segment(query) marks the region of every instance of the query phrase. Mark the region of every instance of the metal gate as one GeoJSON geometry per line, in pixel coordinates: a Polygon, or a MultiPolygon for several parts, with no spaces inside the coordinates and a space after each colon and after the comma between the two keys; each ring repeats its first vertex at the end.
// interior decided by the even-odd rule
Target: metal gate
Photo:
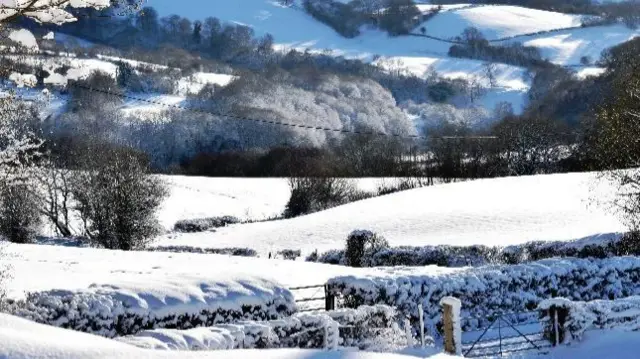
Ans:
{"type": "Polygon", "coordinates": [[[336,297],[329,295],[326,284],[321,284],[317,285],[302,286],[289,288],[289,289],[294,295],[294,300],[299,308],[298,312],[327,311],[336,309],[336,297]]]}
{"type": "Polygon", "coordinates": [[[525,351],[535,351],[541,354],[546,354],[552,345],[543,335],[546,321],[538,319],[538,312],[517,312],[513,313],[496,313],[483,317],[470,317],[462,318],[462,352],[465,357],[495,357],[510,353],[525,351]]]}

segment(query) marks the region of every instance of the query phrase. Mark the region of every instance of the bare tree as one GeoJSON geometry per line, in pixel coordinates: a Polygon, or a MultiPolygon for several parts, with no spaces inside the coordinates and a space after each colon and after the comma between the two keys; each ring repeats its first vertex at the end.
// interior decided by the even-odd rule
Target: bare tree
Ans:
{"type": "Polygon", "coordinates": [[[640,201],[640,147],[640,89],[640,63],[636,63],[630,66],[628,73],[615,83],[614,92],[608,102],[602,108],[597,115],[596,125],[595,150],[600,167],[606,170],[603,174],[604,178],[614,184],[618,189],[617,197],[614,204],[633,235],[628,247],[629,253],[635,254],[640,253],[640,201]]]}
{"type": "Polygon", "coordinates": [[[38,192],[40,213],[54,226],[59,235],[66,237],[71,237],[74,233],[72,226],[71,216],[74,205],[72,199],[72,186],[73,182],[72,171],[48,161],[48,162],[41,164],[40,168],[34,171],[35,178],[38,185],[38,192]]]}
{"type": "Polygon", "coordinates": [[[289,184],[291,191],[290,199],[286,206],[284,217],[290,218],[315,212],[346,203],[355,193],[355,186],[348,180],[343,178],[325,177],[295,177],[289,179],[289,184]]]}
{"type": "Polygon", "coordinates": [[[147,165],[135,151],[128,149],[101,149],[101,156],[88,156],[85,160],[86,165],[75,177],[72,191],[84,228],[85,235],[93,242],[108,249],[130,250],[143,247],[158,233],[159,229],[155,214],[167,193],[166,185],[158,178],[149,174],[147,165]]]}
{"type": "Polygon", "coordinates": [[[12,186],[4,186],[0,187],[0,234],[12,242],[17,243],[29,243],[34,240],[38,232],[41,222],[37,198],[27,185],[16,185],[12,186]]]}
{"type": "Polygon", "coordinates": [[[489,62],[485,62],[483,65],[483,70],[486,78],[492,88],[496,87],[497,86],[497,82],[496,75],[497,67],[495,63],[489,62]]]}
{"type": "Polygon", "coordinates": [[[17,100],[11,95],[0,98],[0,186],[11,187],[15,185],[24,184],[29,180],[30,173],[29,169],[32,165],[34,160],[40,155],[39,149],[42,143],[32,130],[33,121],[37,119],[37,115],[34,109],[25,103],[17,100]]]}
{"type": "Polygon", "coordinates": [[[6,255],[5,250],[5,243],[0,240],[0,312],[4,311],[5,307],[6,299],[6,286],[7,282],[11,279],[11,268],[4,259],[6,255]]]}

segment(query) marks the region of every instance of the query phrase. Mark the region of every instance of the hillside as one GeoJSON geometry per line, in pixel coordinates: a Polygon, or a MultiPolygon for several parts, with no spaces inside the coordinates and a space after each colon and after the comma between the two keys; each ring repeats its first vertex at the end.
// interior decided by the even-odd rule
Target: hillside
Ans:
{"type": "Polygon", "coordinates": [[[424,27],[427,34],[445,39],[451,39],[460,35],[467,27],[474,27],[481,31],[488,40],[494,40],[521,35],[564,28],[580,27],[582,23],[582,16],[526,8],[514,6],[492,5],[461,8],[443,12],[425,22],[421,23],[419,27],[424,27]]]}
{"type": "Polygon", "coordinates": [[[161,246],[169,245],[201,247],[218,247],[245,246],[263,253],[280,249],[300,249],[308,253],[314,250],[342,249],[347,234],[354,230],[365,229],[374,231],[382,235],[393,245],[434,245],[443,244],[463,246],[477,244],[493,246],[518,244],[530,241],[571,240],[623,231],[624,227],[605,205],[594,205],[590,199],[597,195],[602,200],[608,197],[611,189],[605,184],[596,184],[594,174],[561,174],[557,175],[518,177],[475,181],[432,186],[356,202],[298,218],[222,228],[214,233],[190,234],[171,234],[160,238],[153,244],[161,246]]]}
{"type": "MultiPolygon", "coordinates": [[[[179,4],[166,0],[153,0],[146,4],[155,8],[159,16],[180,15],[196,21],[214,16],[224,23],[237,24],[250,27],[256,37],[272,34],[274,50],[295,49],[365,60],[391,73],[411,75],[424,79],[434,74],[447,79],[465,79],[467,84],[456,90],[458,94],[445,101],[461,112],[471,109],[476,115],[466,117],[465,122],[473,126],[482,125],[495,120],[493,111],[500,104],[509,103],[516,114],[521,113],[529,101],[528,92],[532,85],[532,69],[497,62],[492,68],[491,81],[487,77],[486,61],[448,56],[452,38],[459,36],[467,27],[476,27],[494,45],[506,45],[518,42],[538,49],[543,57],[558,65],[570,66],[579,78],[603,72],[596,64],[602,51],[640,35],[640,30],[632,30],[621,24],[580,28],[585,16],[538,10],[514,6],[456,4],[444,6],[440,13],[417,25],[410,36],[390,36],[385,32],[365,26],[361,28],[361,34],[353,38],[346,38],[305,12],[299,1],[288,7],[267,0],[242,0],[242,7],[229,6],[224,2],[209,2],[205,8],[188,0],[179,4]],[[420,31],[424,28],[426,37],[420,31]]],[[[276,103],[284,99],[261,98],[249,93],[245,105],[259,110],[272,112],[292,122],[302,120],[308,124],[329,127],[349,127],[355,122],[390,132],[407,131],[407,121],[395,119],[384,125],[370,113],[365,121],[355,120],[358,110],[348,114],[349,120],[340,112],[341,122],[320,117],[326,107],[346,108],[333,102],[317,108],[302,99],[316,94],[273,91],[268,95],[281,95],[285,98],[297,97],[290,103],[276,103]]],[[[158,120],[154,114],[173,105],[192,107],[186,96],[196,94],[208,84],[224,87],[239,76],[231,76],[232,69],[225,73],[196,71],[180,77],[170,93],[158,93],[157,89],[128,93],[135,99],[126,101],[122,108],[125,114],[143,120],[158,120]]],[[[71,79],[82,79],[96,71],[103,71],[115,77],[118,61],[129,63],[138,71],[168,71],[167,66],[100,54],[95,58],[59,56],[31,56],[21,57],[9,55],[7,58],[53,71],[62,66],[70,67],[67,77],[71,79]]],[[[409,96],[395,96],[396,104],[386,104],[373,112],[386,112],[386,118],[402,117],[399,111],[390,111],[389,106],[398,106],[406,112],[406,99],[420,98],[420,92],[409,96]]],[[[65,44],[76,44],[87,50],[92,46],[91,42],[56,32],[56,41],[65,44]]],[[[292,140],[318,145],[325,142],[327,138],[302,132],[292,140]]],[[[422,118],[414,123],[418,131],[432,123],[422,118]]],[[[434,9],[434,5],[418,4],[418,9],[425,14],[434,9]]],[[[409,117],[415,119],[416,114],[410,112],[409,117]]],[[[404,86],[402,91],[412,91],[404,86]]],[[[381,97],[376,103],[384,102],[381,97]]]]}

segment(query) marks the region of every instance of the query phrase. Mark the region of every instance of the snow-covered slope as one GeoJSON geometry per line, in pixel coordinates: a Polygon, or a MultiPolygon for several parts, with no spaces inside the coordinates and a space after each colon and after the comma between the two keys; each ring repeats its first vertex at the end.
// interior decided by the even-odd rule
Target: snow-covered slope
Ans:
{"type": "Polygon", "coordinates": [[[344,239],[352,230],[361,229],[373,230],[386,237],[392,245],[433,245],[438,244],[461,245],[481,244],[488,245],[504,245],[521,243],[534,240],[571,240],[598,234],[623,231],[624,227],[607,208],[591,205],[590,199],[597,194],[605,197],[612,191],[606,184],[594,185],[595,174],[559,174],[482,180],[429,187],[398,193],[357,202],[295,219],[233,226],[220,229],[215,233],[165,236],[156,241],[155,245],[185,245],[199,247],[213,247],[246,246],[264,253],[277,248],[292,248],[306,251],[344,248],[344,239]]]}
{"type": "MultiPolygon", "coordinates": [[[[179,4],[169,0],[150,0],[149,5],[155,7],[161,15],[176,14],[194,19],[202,19],[208,16],[214,16],[222,20],[251,26],[258,36],[268,33],[273,34],[277,47],[286,48],[309,49],[319,51],[330,49],[334,54],[370,60],[376,55],[392,60],[401,60],[404,66],[421,77],[430,67],[441,75],[449,77],[469,77],[481,72],[482,62],[463,59],[453,59],[448,57],[449,43],[421,37],[406,36],[392,37],[381,31],[363,29],[363,34],[353,39],[343,38],[329,27],[317,21],[300,9],[282,6],[277,1],[259,0],[241,0],[243,6],[231,6],[227,3],[215,1],[208,3],[206,9],[196,5],[197,0],[185,0],[179,4]]],[[[523,80],[518,67],[504,66],[496,70],[499,87],[521,91],[523,80]],[[513,82],[519,85],[513,87],[513,82]]],[[[520,100],[514,107],[519,108],[520,100]]]]}
{"type": "Polygon", "coordinates": [[[163,180],[167,183],[170,189],[170,194],[163,204],[159,212],[159,218],[162,225],[169,230],[179,220],[218,216],[233,216],[243,219],[264,219],[277,216],[282,213],[289,198],[290,190],[286,179],[212,178],[177,176],[162,176],[163,180]]]}
{"type": "Polygon", "coordinates": [[[491,40],[525,34],[564,28],[577,27],[581,26],[582,16],[526,8],[515,6],[492,5],[488,6],[477,6],[442,12],[419,26],[425,28],[428,35],[448,39],[458,36],[468,27],[475,27],[482,32],[487,39],[491,40]]]}
{"type": "MultiPolygon", "coordinates": [[[[206,7],[202,7],[198,0],[185,0],[178,3],[171,0],[150,0],[149,5],[155,7],[162,16],[173,14],[201,20],[208,16],[214,16],[224,21],[248,25],[259,35],[270,33],[274,36],[276,47],[285,48],[309,49],[313,51],[332,50],[334,54],[370,60],[376,55],[382,56],[381,66],[393,69],[398,61],[416,75],[422,76],[430,70],[434,70],[444,77],[483,78],[482,62],[465,59],[454,59],[446,56],[451,43],[420,36],[407,36],[391,37],[381,31],[362,28],[362,34],[354,39],[343,38],[332,29],[314,19],[298,6],[288,7],[272,0],[239,0],[242,6],[230,6],[228,2],[218,1],[208,2],[206,7]]],[[[415,34],[421,34],[420,28],[424,26],[428,35],[446,39],[459,35],[466,27],[473,26],[478,28],[490,39],[517,36],[515,41],[525,41],[525,45],[540,47],[544,56],[559,64],[579,64],[580,57],[589,56],[596,61],[602,50],[630,39],[636,32],[620,26],[580,28],[582,16],[565,14],[519,7],[498,5],[480,6],[464,4],[455,4],[445,7],[444,11],[416,28],[415,34]],[[571,27],[575,29],[528,37],[519,35],[571,27]]],[[[503,101],[512,103],[516,113],[520,111],[526,100],[526,92],[530,85],[522,68],[504,65],[496,69],[497,87],[489,90],[478,102],[491,110],[496,103],[503,101]]],[[[422,4],[420,10],[427,13],[434,5],[422,4]]]]}
{"type": "Polygon", "coordinates": [[[590,27],[568,30],[538,35],[518,37],[510,41],[517,41],[521,42],[526,46],[532,46],[540,49],[543,57],[548,59],[554,63],[561,65],[576,65],[581,63],[581,58],[584,56],[590,57],[590,61],[598,61],[603,51],[619,44],[630,40],[640,35],[640,29],[630,29],[623,25],[611,25],[607,26],[590,27]]]}

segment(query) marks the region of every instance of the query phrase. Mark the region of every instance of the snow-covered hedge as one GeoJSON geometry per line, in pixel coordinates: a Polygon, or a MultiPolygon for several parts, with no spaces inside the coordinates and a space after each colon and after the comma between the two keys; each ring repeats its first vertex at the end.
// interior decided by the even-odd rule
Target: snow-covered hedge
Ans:
{"type": "Polygon", "coordinates": [[[215,217],[181,220],[175,223],[174,227],[174,231],[179,232],[189,233],[202,232],[208,231],[214,228],[224,227],[230,224],[236,224],[241,222],[238,218],[231,216],[223,216],[221,217],[215,217]]]}
{"type": "MultiPolygon", "coordinates": [[[[462,247],[445,245],[416,247],[408,246],[402,246],[382,249],[370,255],[366,264],[373,267],[384,266],[419,266],[434,265],[450,267],[481,266],[491,264],[516,264],[554,257],[603,258],[619,255],[624,252],[624,244],[619,240],[620,234],[612,234],[586,238],[575,241],[533,242],[505,247],[491,247],[479,245],[462,247]]],[[[344,250],[331,250],[324,253],[307,257],[306,261],[344,265],[346,262],[344,250]]]]}
{"type": "MultiPolygon", "coordinates": [[[[556,307],[562,309],[559,315],[558,322],[562,333],[560,337],[561,342],[568,343],[574,340],[581,340],[585,331],[591,329],[620,329],[632,331],[636,331],[640,329],[640,295],[612,300],[596,300],[587,302],[581,301],[574,301],[564,298],[555,298],[543,301],[539,304],[538,309],[542,312],[541,316],[548,325],[545,332],[552,333],[553,318],[548,317],[550,313],[549,308],[556,307]]],[[[553,335],[548,337],[553,340],[553,335]]]]}
{"type": "Polygon", "coordinates": [[[163,299],[153,298],[143,303],[133,303],[124,295],[120,293],[75,292],[58,290],[32,293],[28,294],[26,300],[9,302],[8,313],[41,323],[109,337],[135,334],[143,330],[161,328],[185,329],[210,326],[220,323],[229,323],[245,320],[273,320],[287,317],[295,312],[296,308],[292,294],[283,288],[267,298],[259,293],[231,301],[217,301],[208,304],[190,305],[176,305],[174,309],[168,308],[158,311],[150,309],[151,301],[159,301],[163,299]]]}
{"type": "Polygon", "coordinates": [[[458,271],[444,271],[429,267],[417,268],[390,268],[377,276],[344,276],[331,279],[328,283],[328,289],[331,294],[345,297],[345,302],[351,306],[379,304],[386,304],[397,308],[399,312],[412,318],[413,324],[418,321],[418,303],[422,303],[425,313],[427,325],[440,321],[440,299],[446,296],[452,296],[461,299],[463,317],[471,315],[481,317],[497,311],[516,312],[531,311],[543,300],[560,296],[583,301],[620,298],[640,294],[640,257],[616,257],[604,259],[549,259],[527,264],[513,265],[498,265],[476,268],[462,269],[458,271]]]}
{"type": "Polygon", "coordinates": [[[337,345],[357,347],[367,349],[380,345],[382,341],[400,341],[404,336],[395,323],[395,310],[386,306],[365,306],[357,309],[349,309],[320,313],[299,313],[287,318],[269,321],[243,321],[235,323],[186,330],[160,329],[143,331],[134,336],[121,337],[117,340],[145,348],[172,350],[209,350],[285,348],[324,348],[328,341],[335,340],[337,345]],[[325,338],[325,335],[333,335],[330,331],[325,334],[325,327],[339,327],[339,338],[325,338]]]}
{"type": "Polygon", "coordinates": [[[205,248],[186,246],[157,246],[143,249],[146,251],[169,252],[180,253],[191,253],[214,254],[227,255],[234,256],[253,257],[257,257],[258,253],[254,250],[249,248],[236,247],[224,248],[205,248]]]}

